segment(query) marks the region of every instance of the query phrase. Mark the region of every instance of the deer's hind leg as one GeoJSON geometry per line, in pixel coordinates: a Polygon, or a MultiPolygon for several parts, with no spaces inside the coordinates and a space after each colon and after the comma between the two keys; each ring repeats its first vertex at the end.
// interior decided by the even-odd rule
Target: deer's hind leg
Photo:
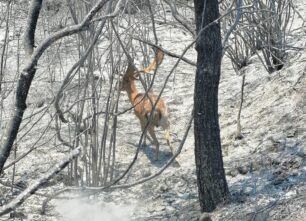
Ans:
{"type": "Polygon", "coordinates": [[[167,142],[167,144],[170,148],[172,155],[174,155],[173,147],[172,146],[171,141],[171,137],[169,128],[168,128],[166,129],[165,130],[165,138],[167,142]]]}
{"type": "Polygon", "coordinates": [[[167,142],[167,144],[170,148],[172,155],[174,155],[173,146],[172,148],[171,140],[170,129],[170,125],[169,118],[166,116],[162,116],[160,122],[159,121],[159,126],[161,126],[165,132],[165,138],[167,142]]]}
{"type": "Polygon", "coordinates": [[[155,159],[157,162],[159,155],[159,143],[155,134],[154,126],[150,126],[148,129],[149,133],[153,140],[154,145],[156,146],[155,155],[155,159]]]}

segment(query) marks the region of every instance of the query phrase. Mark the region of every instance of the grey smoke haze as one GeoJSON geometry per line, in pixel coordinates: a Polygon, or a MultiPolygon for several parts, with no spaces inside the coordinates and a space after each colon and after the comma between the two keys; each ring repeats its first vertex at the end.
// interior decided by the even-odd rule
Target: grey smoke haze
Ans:
{"type": "Polygon", "coordinates": [[[55,203],[56,211],[60,213],[61,217],[60,221],[118,221],[116,220],[125,221],[129,221],[136,206],[136,204],[124,205],[117,205],[113,203],[103,203],[99,202],[95,203],[89,203],[87,200],[73,199],[71,200],[57,200],[55,203]]]}

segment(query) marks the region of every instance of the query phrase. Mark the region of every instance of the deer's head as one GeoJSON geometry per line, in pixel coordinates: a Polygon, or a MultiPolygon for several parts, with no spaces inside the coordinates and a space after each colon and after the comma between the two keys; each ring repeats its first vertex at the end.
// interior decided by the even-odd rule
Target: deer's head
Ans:
{"type": "Polygon", "coordinates": [[[120,89],[121,91],[125,91],[128,90],[134,80],[138,80],[139,78],[139,74],[142,73],[148,73],[156,69],[157,66],[160,65],[163,59],[164,55],[163,51],[159,49],[157,49],[156,55],[154,59],[151,64],[150,63],[147,67],[142,70],[138,71],[136,70],[134,65],[130,63],[129,64],[127,69],[120,82],[120,89]]]}
{"type": "Polygon", "coordinates": [[[138,80],[139,74],[139,72],[135,70],[135,69],[132,64],[129,64],[127,69],[120,82],[120,89],[121,91],[125,91],[129,89],[130,85],[134,80],[138,80]]]}

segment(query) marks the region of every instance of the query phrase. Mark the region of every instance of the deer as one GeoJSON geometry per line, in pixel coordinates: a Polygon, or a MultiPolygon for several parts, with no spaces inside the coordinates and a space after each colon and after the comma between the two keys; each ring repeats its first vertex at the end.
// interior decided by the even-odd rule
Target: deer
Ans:
{"type": "Polygon", "coordinates": [[[135,81],[137,80],[141,72],[147,74],[156,69],[158,65],[160,65],[163,60],[164,55],[163,50],[157,49],[156,55],[154,59],[147,67],[142,70],[138,71],[136,70],[134,65],[129,62],[129,64],[121,82],[120,83],[120,91],[126,91],[130,102],[134,108],[134,113],[138,119],[139,119],[142,133],[144,133],[143,145],[146,146],[146,138],[148,138],[152,144],[156,146],[155,153],[155,161],[157,161],[159,157],[159,143],[155,133],[155,127],[161,127],[165,132],[165,138],[170,149],[173,155],[173,150],[170,139],[170,127],[169,114],[167,106],[164,100],[161,97],[157,102],[157,96],[151,92],[147,93],[140,93],[137,88],[135,81]],[[152,139],[147,135],[147,132],[148,131],[152,139]],[[154,110],[153,109],[155,102],[156,104],[154,110]],[[151,113],[154,114],[150,117],[151,113]],[[147,125],[147,131],[145,130],[147,125]]]}

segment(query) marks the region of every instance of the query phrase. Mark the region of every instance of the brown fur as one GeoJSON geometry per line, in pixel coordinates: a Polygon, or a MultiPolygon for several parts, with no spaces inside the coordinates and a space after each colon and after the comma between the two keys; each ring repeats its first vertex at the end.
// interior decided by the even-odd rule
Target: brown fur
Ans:
{"type": "MultiPolygon", "coordinates": [[[[149,92],[145,98],[144,94],[138,92],[135,82],[136,78],[135,76],[139,74],[131,65],[129,65],[121,83],[121,89],[127,92],[129,99],[131,103],[134,107],[134,112],[140,121],[142,131],[144,131],[146,125],[149,119],[153,106],[156,102],[157,96],[149,92]]],[[[147,137],[156,147],[155,160],[158,160],[159,148],[159,143],[156,136],[154,128],[160,126],[165,130],[167,143],[173,153],[170,141],[170,135],[169,131],[170,127],[169,116],[167,107],[163,99],[161,97],[157,103],[151,120],[148,126],[147,130],[153,140],[151,140],[145,133],[144,138],[144,145],[147,137]]],[[[148,67],[140,72],[147,73],[155,69],[157,65],[161,64],[163,57],[163,52],[158,49],[156,56],[154,60],[148,67]]]]}

